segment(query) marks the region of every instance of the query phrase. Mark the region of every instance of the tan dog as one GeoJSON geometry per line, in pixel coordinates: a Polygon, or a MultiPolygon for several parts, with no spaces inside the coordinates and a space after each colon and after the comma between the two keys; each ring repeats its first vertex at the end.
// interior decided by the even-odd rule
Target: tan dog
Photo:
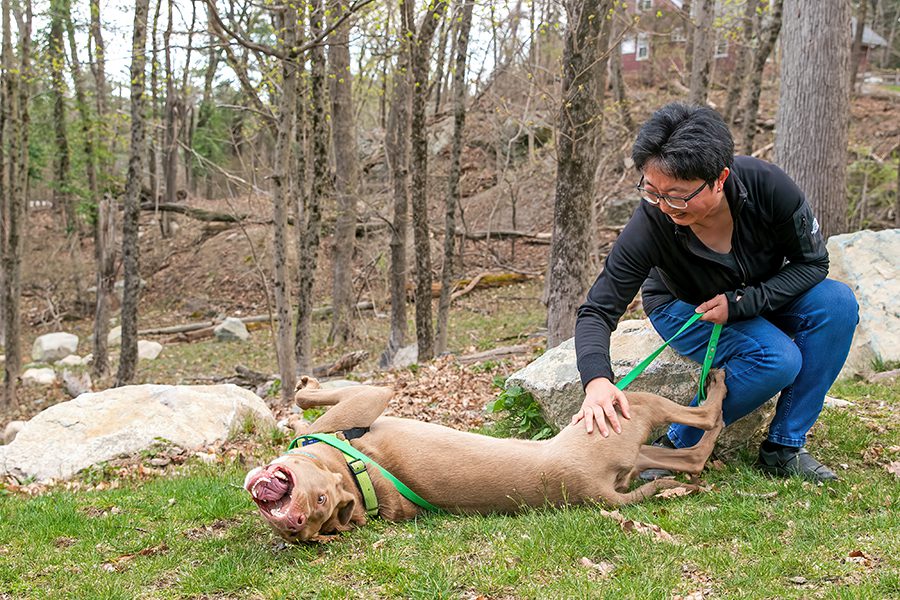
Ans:
{"type": "MultiPolygon", "coordinates": [[[[708,400],[700,407],[684,407],[662,397],[646,393],[628,393],[632,418],[622,420],[622,434],[587,434],[582,424],[570,425],[550,440],[538,441],[493,438],[408,419],[381,416],[394,390],[365,385],[323,390],[315,379],[303,378],[294,397],[300,407],[334,406],[312,424],[309,433],[331,433],[357,428],[371,428],[351,443],[430,503],[448,511],[460,513],[514,512],[528,506],[575,504],[593,500],[617,506],[643,500],[661,489],[685,485],[670,479],[658,479],[627,492],[635,476],[644,469],[659,468],[692,473],[701,472],[723,426],[721,405],[726,392],[723,371],[712,374],[708,400]],[[695,447],[675,450],[643,444],[652,429],[667,422],[684,423],[707,431],[695,447]]],[[[341,451],[319,442],[282,456],[248,473],[244,482],[263,516],[280,536],[291,542],[319,539],[367,522],[362,495],[341,451]]],[[[368,468],[378,499],[380,516],[391,521],[413,518],[421,509],[401,495],[377,468],[368,468]]]]}

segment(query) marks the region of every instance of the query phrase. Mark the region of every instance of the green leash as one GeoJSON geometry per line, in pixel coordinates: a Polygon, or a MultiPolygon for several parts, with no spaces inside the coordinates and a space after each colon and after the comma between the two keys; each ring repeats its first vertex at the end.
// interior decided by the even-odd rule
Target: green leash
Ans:
{"type": "MultiPolygon", "coordinates": [[[[679,330],[633,369],[615,385],[619,390],[623,390],[637,378],[670,343],[701,318],[702,313],[695,313],[679,330]]],[[[706,399],[705,381],[711,368],[716,351],[718,341],[722,328],[722,324],[714,324],[711,334],[701,372],[698,395],[701,403],[706,399]]]]}
{"type": "Polygon", "coordinates": [[[288,451],[300,446],[303,440],[314,440],[322,442],[339,450],[345,454],[378,468],[381,472],[395,487],[402,495],[415,504],[425,509],[438,512],[442,510],[422,498],[379,464],[346,442],[330,434],[310,434],[297,437],[289,444],[288,451]]]}

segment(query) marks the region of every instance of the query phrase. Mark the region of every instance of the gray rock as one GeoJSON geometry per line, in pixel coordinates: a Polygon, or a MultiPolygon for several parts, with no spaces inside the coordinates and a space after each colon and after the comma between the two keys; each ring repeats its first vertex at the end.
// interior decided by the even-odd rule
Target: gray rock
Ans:
{"type": "Polygon", "coordinates": [[[829,237],[827,245],[830,258],[829,277],[845,283],[853,289],[860,306],[860,319],[848,357],[839,377],[848,377],[858,374],[866,375],[872,371],[873,361],[900,361],[900,306],[896,303],[900,295],[900,228],[875,232],[867,230],[829,237]]]}
{"type": "Polygon", "coordinates": [[[226,385],[194,386],[143,385],[114,388],[101,392],[84,394],[73,400],[55,405],[39,413],[24,426],[13,442],[0,450],[0,474],[6,473],[21,481],[31,478],[39,482],[68,478],[85,468],[124,455],[130,455],[151,447],[161,438],[187,449],[195,449],[225,439],[249,415],[265,424],[274,425],[272,413],[261,399],[243,388],[230,384],[226,385]]]}
{"type": "Polygon", "coordinates": [[[250,334],[245,325],[239,318],[232,317],[228,317],[214,328],[214,332],[215,338],[219,341],[231,341],[236,340],[241,341],[245,341],[250,338],[250,334]]]}
{"type": "Polygon", "coordinates": [[[42,335],[35,339],[32,350],[32,357],[34,361],[54,361],[76,353],[79,341],[77,336],[73,334],[64,332],[56,332],[42,335]]]}
{"type": "Polygon", "coordinates": [[[25,370],[21,376],[21,378],[23,385],[37,385],[44,386],[53,385],[56,381],[56,376],[55,371],[51,368],[31,368],[25,370]]]}
{"type": "Polygon", "coordinates": [[[829,408],[843,408],[855,406],[853,402],[841,399],[828,396],[825,396],[824,401],[824,407],[829,408]]]}
{"type": "Polygon", "coordinates": [[[61,367],[76,366],[81,366],[85,364],[82,358],[75,354],[71,354],[67,356],[56,362],[56,367],[63,366],[61,367]]]}
{"type": "Polygon", "coordinates": [[[109,332],[107,337],[107,341],[108,347],[112,347],[119,346],[121,343],[122,332],[121,331],[121,326],[117,326],[112,328],[109,332]]]}
{"type": "Polygon", "coordinates": [[[6,445],[10,444],[25,425],[25,421],[17,420],[9,422],[4,429],[2,443],[6,445]]]}
{"type": "Polygon", "coordinates": [[[142,340],[138,340],[138,360],[155,360],[163,350],[162,344],[154,341],[142,340]]]}
{"type": "MultiPolygon", "coordinates": [[[[558,429],[565,427],[580,408],[584,395],[577,368],[573,338],[550,350],[508,379],[506,386],[517,385],[530,392],[541,407],[547,422],[558,429]]],[[[655,393],[682,404],[688,404],[697,392],[700,369],[699,365],[666,348],[628,388],[627,392],[638,391],[655,393]]],[[[620,322],[611,339],[612,366],[617,379],[621,379],[635,366],[661,345],[662,341],[647,320],[627,320],[620,322]]],[[[727,427],[717,440],[716,453],[721,456],[727,456],[749,443],[758,441],[774,413],[775,399],[770,399],[762,407],[727,427]]],[[[651,433],[651,439],[660,435],[666,428],[662,427],[651,433]]]]}

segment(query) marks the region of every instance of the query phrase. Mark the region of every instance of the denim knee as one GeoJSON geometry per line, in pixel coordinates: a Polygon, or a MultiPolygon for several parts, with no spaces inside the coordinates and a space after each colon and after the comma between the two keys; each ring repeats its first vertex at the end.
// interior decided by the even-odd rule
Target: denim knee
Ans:
{"type": "Polygon", "coordinates": [[[830,325],[839,327],[843,330],[853,331],[858,323],[859,319],[859,307],[858,302],[851,288],[844,283],[826,278],[821,284],[824,288],[826,305],[825,318],[830,325]]]}
{"type": "Polygon", "coordinates": [[[770,387],[772,395],[792,384],[802,368],[802,355],[799,348],[790,340],[785,340],[781,342],[770,346],[765,350],[772,355],[768,363],[770,368],[766,372],[764,382],[759,382],[770,387]]]}

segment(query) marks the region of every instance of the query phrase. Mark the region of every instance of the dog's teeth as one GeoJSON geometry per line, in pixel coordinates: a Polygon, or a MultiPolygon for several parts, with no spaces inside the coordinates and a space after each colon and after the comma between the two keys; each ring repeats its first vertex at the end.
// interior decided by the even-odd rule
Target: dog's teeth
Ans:
{"type": "Polygon", "coordinates": [[[277,470],[273,476],[282,480],[287,481],[288,479],[286,475],[282,472],[277,470]]]}
{"type": "Polygon", "coordinates": [[[258,490],[259,486],[264,483],[268,484],[272,480],[265,477],[263,477],[258,480],[254,484],[251,491],[252,496],[256,499],[259,499],[258,490]]]}

